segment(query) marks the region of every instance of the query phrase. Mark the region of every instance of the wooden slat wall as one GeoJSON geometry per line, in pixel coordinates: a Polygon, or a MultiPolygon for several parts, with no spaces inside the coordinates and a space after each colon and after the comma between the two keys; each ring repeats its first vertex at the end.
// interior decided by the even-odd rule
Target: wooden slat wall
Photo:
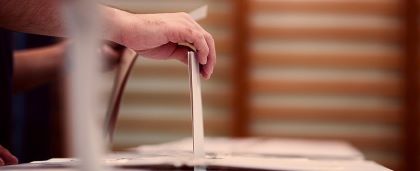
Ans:
{"type": "MultiPolygon", "coordinates": [[[[187,67],[183,64],[177,61],[156,61],[148,59],[140,58],[136,64],[128,84],[121,109],[121,115],[117,124],[117,130],[115,137],[114,149],[120,149],[145,144],[165,142],[191,136],[192,132],[191,126],[190,106],[188,90],[188,77],[187,67]]],[[[134,13],[149,13],[190,11],[205,4],[209,4],[209,17],[199,23],[214,36],[216,42],[218,59],[216,69],[211,80],[207,81],[202,80],[205,124],[205,130],[206,136],[228,136],[230,133],[230,117],[232,102],[231,80],[232,76],[231,67],[232,63],[231,56],[232,43],[231,32],[231,24],[232,18],[230,1],[212,0],[181,0],[177,1],[167,0],[159,0],[155,1],[145,0],[118,0],[106,2],[111,5],[134,13]]]]}
{"type": "Polygon", "coordinates": [[[402,105],[400,100],[402,95],[401,64],[402,64],[401,37],[400,1],[395,0],[249,0],[250,12],[250,47],[251,73],[250,89],[251,93],[250,136],[289,137],[316,139],[336,139],[348,141],[363,151],[368,159],[374,160],[392,168],[399,168],[401,164],[401,133],[400,129],[402,105]]]}

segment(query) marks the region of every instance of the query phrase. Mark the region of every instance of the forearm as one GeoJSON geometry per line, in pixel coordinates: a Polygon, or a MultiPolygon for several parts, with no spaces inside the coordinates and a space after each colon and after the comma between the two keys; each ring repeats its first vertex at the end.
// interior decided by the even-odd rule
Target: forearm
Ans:
{"type": "Polygon", "coordinates": [[[46,83],[55,79],[59,76],[60,72],[63,62],[65,51],[65,43],[61,43],[46,47],[26,50],[18,51],[14,53],[14,69],[13,84],[14,92],[17,92],[29,89],[42,84],[46,83]]]}
{"type": "Polygon", "coordinates": [[[59,9],[59,2],[61,1],[53,0],[0,0],[0,26],[4,28],[16,31],[30,33],[38,34],[55,36],[59,36],[63,35],[63,25],[61,21],[61,13],[59,9]]]}
{"type": "MultiPolygon", "coordinates": [[[[0,0],[0,27],[15,31],[52,36],[62,37],[66,37],[65,25],[66,25],[63,15],[61,3],[63,1],[51,0],[0,0]]],[[[120,15],[115,15],[116,9],[97,4],[104,20],[104,27],[105,29],[103,33],[104,39],[110,40],[115,42],[119,42],[118,37],[120,29],[118,24],[120,19],[115,17],[120,15]]]]}

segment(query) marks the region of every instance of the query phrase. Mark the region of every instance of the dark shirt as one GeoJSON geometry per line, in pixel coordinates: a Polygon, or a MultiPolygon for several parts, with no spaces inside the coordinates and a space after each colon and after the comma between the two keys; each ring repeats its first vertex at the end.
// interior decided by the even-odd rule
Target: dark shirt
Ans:
{"type": "Polygon", "coordinates": [[[0,144],[6,147],[6,148],[11,146],[11,136],[10,132],[12,120],[12,106],[11,102],[12,98],[12,86],[13,64],[13,56],[12,41],[11,43],[12,37],[12,33],[9,31],[0,28],[0,144]]]}

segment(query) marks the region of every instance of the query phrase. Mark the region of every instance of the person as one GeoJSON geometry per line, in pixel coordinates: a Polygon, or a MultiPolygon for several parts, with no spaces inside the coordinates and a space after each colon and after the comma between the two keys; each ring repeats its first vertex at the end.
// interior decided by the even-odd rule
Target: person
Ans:
{"type": "MultiPolygon", "coordinates": [[[[0,115],[11,113],[11,100],[12,92],[18,90],[25,90],[41,83],[46,80],[51,79],[59,68],[60,62],[65,50],[69,43],[63,42],[49,47],[12,53],[10,42],[10,31],[14,31],[51,36],[66,37],[64,22],[61,18],[60,5],[60,1],[48,0],[39,0],[35,1],[29,0],[0,0],[0,115]]],[[[174,59],[187,63],[187,58],[186,54],[190,47],[180,46],[179,43],[189,43],[196,49],[198,62],[203,66],[199,73],[206,79],[209,79],[213,72],[214,67],[216,63],[216,54],[214,41],[213,37],[186,13],[135,14],[124,11],[103,5],[98,4],[101,13],[106,27],[103,36],[104,40],[110,41],[134,50],[144,57],[161,60],[174,59]]],[[[0,145],[0,165],[18,164],[18,160],[4,147],[0,145]]],[[[102,50],[110,60],[118,58],[119,54],[111,45],[105,44],[102,50]]],[[[10,118],[0,116],[5,124],[0,124],[0,137],[8,133],[3,130],[11,126],[10,118]]]]}

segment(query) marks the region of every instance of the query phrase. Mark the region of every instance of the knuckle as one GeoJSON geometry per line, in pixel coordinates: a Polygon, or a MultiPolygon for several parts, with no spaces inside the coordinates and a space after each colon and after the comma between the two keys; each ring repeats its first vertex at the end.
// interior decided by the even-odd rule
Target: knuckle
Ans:
{"type": "Polygon", "coordinates": [[[207,34],[208,39],[212,42],[210,43],[214,43],[214,39],[212,35],[208,33],[207,34]]]}
{"type": "Polygon", "coordinates": [[[194,35],[195,37],[196,33],[191,27],[188,27],[186,28],[188,33],[194,35]]]}
{"type": "Polygon", "coordinates": [[[201,33],[195,30],[192,30],[192,37],[193,35],[195,39],[200,42],[203,40],[203,35],[201,34],[199,34],[201,33]]]}

